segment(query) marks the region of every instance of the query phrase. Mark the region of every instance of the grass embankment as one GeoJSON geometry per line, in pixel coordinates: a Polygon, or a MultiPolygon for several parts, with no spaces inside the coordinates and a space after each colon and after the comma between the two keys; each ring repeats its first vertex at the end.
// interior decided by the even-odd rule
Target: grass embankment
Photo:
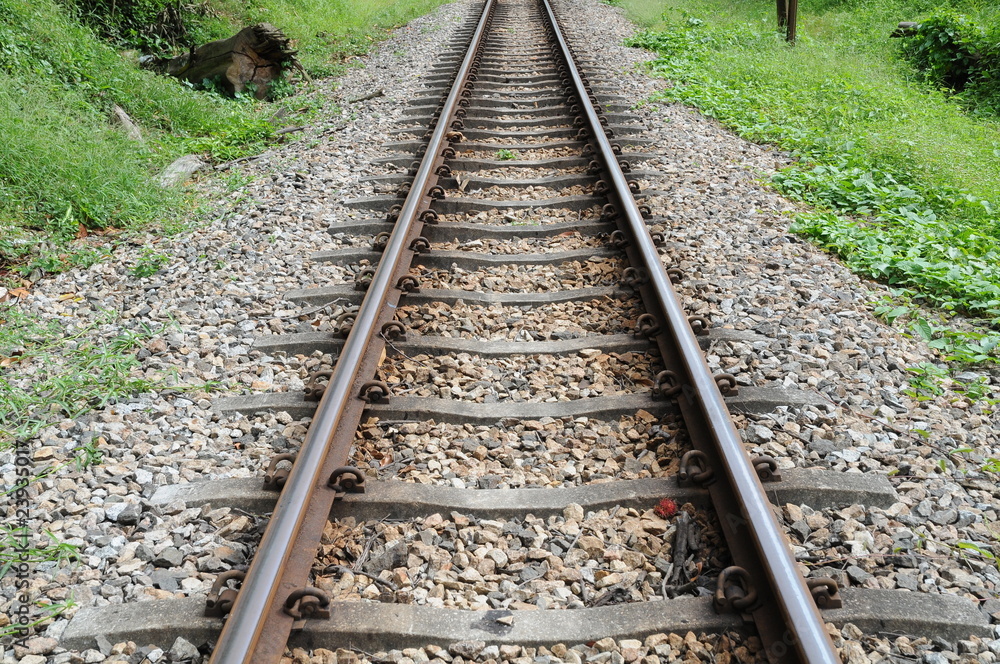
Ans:
{"type": "MultiPolygon", "coordinates": [[[[183,193],[158,188],[152,178],[166,163],[191,151],[219,161],[261,151],[273,138],[275,128],[267,120],[276,109],[266,104],[244,100],[227,100],[139,69],[135,50],[170,50],[168,41],[153,34],[163,28],[149,24],[168,3],[164,0],[123,0],[116,4],[90,0],[0,1],[0,205],[0,285],[11,285],[12,275],[54,271],[100,259],[103,250],[74,241],[78,235],[110,228],[138,229],[176,221],[190,205],[183,193]],[[108,119],[115,104],[123,108],[142,129],[146,142],[137,144],[108,119]]],[[[362,52],[389,29],[433,8],[442,0],[256,0],[247,4],[229,0],[213,0],[181,16],[187,40],[194,44],[229,36],[245,25],[267,20],[296,40],[304,67],[315,77],[340,71],[347,56],[362,52]]],[[[184,52],[183,44],[177,42],[174,52],[184,52]]]]}
{"type": "MultiPolygon", "coordinates": [[[[799,0],[799,40],[792,48],[775,29],[774,4],[760,0],[620,0],[631,18],[645,27],[631,42],[659,53],[652,70],[674,82],[659,98],[691,104],[750,140],[775,144],[792,152],[798,161],[773,177],[773,184],[789,197],[810,203],[814,211],[796,217],[792,229],[841,256],[854,271],[900,288],[895,302],[877,308],[877,313],[904,322],[953,361],[973,363],[996,357],[1000,311],[1000,130],[996,100],[943,89],[902,55],[901,40],[888,38],[899,20],[922,20],[935,4],[921,0],[799,0]],[[909,306],[913,302],[930,304],[945,312],[962,312],[980,320],[980,333],[959,333],[909,306]]],[[[950,6],[967,14],[966,24],[985,26],[978,36],[1000,35],[1000,8],[983,0],[955,0],[950,6]]]]}
{"type": "MultiPolygon", "coordinates": [[[[114,245],[101,235],[114,228],[135,231],[176,228],[198,202],[190,192],[163,189],[154,182],[158,171],[177,156],[193,152],[218,162],[263,150],[274,138],[275,127],[268,121],[278,105],[243,99],[227,99],[139,69],[135,57],[138,50],[162,50],[170,46],[156,15],[173,0],[34,0],[0,0],[0,284],[9,299],[0,303],[0,451],[17,439],[28,440],[50,423],[106,405],[109,401],[158,387],[141,376],[134,353],[155,332],[103,334],[103,323],[113,323],[113,316],[91,321],[48,320],[43,313],[19,310],[16,297],[27,293],[21,278],[100,260],[114,245]],[[135,142],[109,120],[114,105],[122,107],[141,128],[145,142],[135,142]],[[30,375],[30,390],[22,378],[30,375]]],[[[296,39],[304,67],[315,77],[342,71],[348,57],[362,52],[391,28],[433,8],[443,0],[255,0],[249,3],[217,0],[186,10],[180,29],[193,44],[229,36],[248,24],[266,20],[296,39]]],[[[138,278],[160,269],[162,255],[141,255],[131,272],[138,278]]],[[[292,97],[286,107],[299,110],[310,103],[292,97]]],[[[293,113],[291,122],[307,122],[293,113]]]]}

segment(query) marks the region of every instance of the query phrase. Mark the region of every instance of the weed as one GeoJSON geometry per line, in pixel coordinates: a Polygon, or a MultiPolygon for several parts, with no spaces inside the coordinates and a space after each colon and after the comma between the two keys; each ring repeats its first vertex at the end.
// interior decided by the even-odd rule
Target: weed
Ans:
{"type": "Polygon", "coordinates": [[[996,562],[997,558],[993,552],[973,542],[965,541],[958,541],[953,546],[962,551],[971,551],[991,561],[996,562]]]}
{"type": "MultiPolygon", "coordinates": [[[[51,423],[64,418],[74,418],[94,408],[100,408],[120,398],[151,390],[154,382],[142,377],[134,352],[154,334],[150,330],[142,333],[124,332],[102,338],[98,331],[116,318],[113,313],[105,313],[84,327],[67,329],[65,321],[38,319],[9,306],[0,310],[0,366],[4,366],[4,378],[0,382],[0,448],[8,446],[16,439],[28,440],[51,423]]],[[[73,463],[92,463],[96,453],[81,449],[84,458],[73,463]]]]}
{"type": "Polygon", "coordinates": [[[504,161],[509,160],[514,160],[518,159],[518,153],[509,149],[503,148],[496,151],[495,155],[496,159],[504,161]]]}
{"type": "Polygon", "coordinates": [[[910,367],[906,370],[913,375],[908,378],[909,389],[904,389],[903,393],[918,401],[926,401],[945,393],[945,388],[942,382],[948,378],[948,369],[926,362],[910,367]]]}
{"type": "Polygon", "coordinates": [[[137,278],[144,278],[152,276],[161,270],[169,261],[169,256],[164,254],[156,253],[149,249],[144,249],[131,269],[132,274],[137,278]]]}
{"type": "Polygon", "coordinates": [[[15,565],[34,565],[45,562],[53,562],[60,566],[77,561],[79,557],[78,546],[61,541],[49,531],[44,532],[49,541],[32,546],[30,540],[29,533],[24,528],[10,528],[6,526],[0,526],[0,577],[6,576],[7,572],[15,565]]]}
{"type": "Polygon", "coordinates": [[[13,624],[0,629],[0,639],[10,636],[23,634],[25,629],[33,629],[60,615],[66,611],[77,606],[76,602],[72,598],[53,603],[44,603],[40,600],[37,605],[42,615],[25,625],[19,624],[13,624]]]}

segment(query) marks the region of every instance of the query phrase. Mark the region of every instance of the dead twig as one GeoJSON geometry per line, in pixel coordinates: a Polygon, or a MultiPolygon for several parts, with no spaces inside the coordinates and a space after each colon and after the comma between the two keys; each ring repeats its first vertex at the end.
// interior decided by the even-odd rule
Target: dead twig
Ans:
{"type": "Polygon", "coordinates": [[[329,574],[335,572],[339,572],[343,575],[349,572],[355,575],[362,575],[370,578],[372,582],[393,592],[398,591],[398,587],[393,582],[379,578],[377,575],[360,570],[356,570],[342,565],[335,565],[331,564],[326,566],[323,571],[323,574],[329,574]]]}
{"type": "Polygon", "coordinates": [[[349,98],[346,101],[351,104],[369,100],[384,96],[385,94],[385,90],[380,88],[371,92],[361,95],[355,97],[349,98]]]}

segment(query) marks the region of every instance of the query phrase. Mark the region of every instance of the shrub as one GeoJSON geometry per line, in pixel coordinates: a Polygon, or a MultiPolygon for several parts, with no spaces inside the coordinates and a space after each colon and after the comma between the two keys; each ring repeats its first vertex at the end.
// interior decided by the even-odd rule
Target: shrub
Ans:
{"type": "Polygon", "coordinates": [[[904,57],[934,85],[946,88],[956,93],[965,93],[963,97],[969,107],[980,112],[997,113],[1000,109],[1000,25],[988,31],[961,14],[949,9],[939,9],[919,23],[915,35],[904,40],[902,49],[904,57]]]}
{"type": "Polygon", "coordinates": [[[979,53],[985,35],[980,27],[969,22],[966,17],[948,9],[937,11],[918,24],[916,35],[904,41],[904,56],[933,82],[956,91],[962,91],[973,76],[979,60],[979,53]]]}
{"type": "Polygon", "coordinates": [[[197,8],[171,0],[118,0],[109,3],[105,0],[58,0],[68,9],[75,12],[81,21],[103,38],[121,47],[134,48],[147,52],[162,51],[186,42],[197,8]]]}

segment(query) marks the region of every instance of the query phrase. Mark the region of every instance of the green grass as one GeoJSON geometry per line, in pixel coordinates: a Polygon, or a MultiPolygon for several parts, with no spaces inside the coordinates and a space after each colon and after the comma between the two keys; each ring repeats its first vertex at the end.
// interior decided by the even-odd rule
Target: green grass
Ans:
{"type": "MultiPolygon", "coordinates": [[[[801,0],[798,45],[788,46],[776,30],[773,3],[745,0],[622,0],[630,17],[648,28],[631,41],[659,53],[651,69],[674,82],[658,98],[690,104],[751,140],[776,144],[791,151],[798,160],[773,178],[774,185],[790,197],[811,203],[815,211],[798,216],[792,229],[842,257],[858,273],[902,288],[900,294],[948,312],[961,311],[996,326],[1000,321],[1000,123],[995,116],[977,112],[960,98],[934,88],[902,58],[898,41],[887,38],[899,20],[917,20],[934,6],[922,0],[801,0]]],[[[952,3],[984,26],[1000,25],[1000,9],[986,2],[962,0],[952,3]]]]}
{"type": "Polygon", "coordinates": [[[114,319],[112,313],[77,327],[58,319],[45,320],[20,312],[13,304],[0,304],[0,450],[18,439],[29,440],[45,427],[64,418],[74,418],[94,408],[100,408],[118,399],[149,391],[155,385],[144,377],[135,353],[152,335],[123,332],[106,338],[100,335],[101,326],[114,319]]]}
{"type": "MultiPolygon", "coordinates": [[[[226,161],[262,151],[277,140],[270,121],[275,106],[245,99],[229,100],[138,68],[134,51],[116,49],[167,44],[136,33],[133,24],[100,31],[113,41],[99,40],[93,28],[105,28],[109,17],[75,11],[73,0],[0,0],[0,211],[0,275],[54,272],[102,259],[106,252],[74,241],[82,229],[97,230],[111,228],[135,230],[176,227],[199,206],[188,191],[164,190],[155,184],[155,175],[171,160],[192,152],[214,161],[226,161]],[[114,104],[123,108],[144,132],[145,144],[135,143],[108,120],[114,104]]],[[[269,21],[297,40],[303,63],[316,76],[342,71],[346,58],[364,51],[391,28],[433,8],[442,0],[251,0],[213,0],[207,10],[198,5],[184,6],[190,37],[197,43],[230,36],[247,24],[269,21]]],[[[124,0],[117,4],[118,18],[127,6],[151,16],[163,0],[124,0]]],[[[291,98],[282,104],[293,110],[285,122],[307,122],[294,111],[314,111],[317,104],[291,98]]],[[[97,2],[96,7],[116,6],[97,2]]]]}
{"type": "Polygon", "coordinates": [[[99,257],[71,244],[80,229],[141,228],[175,218],[185,210],[183,194],[156,186],[151,178],[168,162],[186,152],[212,153],[210,141],[229,146],[248,145],[247,130],[265,124],[263,108],[188,89],[177,82],[146,72],[94,37],[93,32],[71,20],[63,8],[49,0],[28,3],[0,0],[0,126],[5,138],[0,144],[0,265],[27,273],[37,269],[50,272],[99,257]],[[117,103],[143,128],[147,144],[136,144],[109,122],[110,109],[117,103]]]}
{"type": "Polygon", "coordinates": [[[303,65],[315,76],[325,76],[341,72],[345,59],[366,52],[373,43],[385,37],[388,31],[432,10],[445,0],[252,0],[248,2],[238,2],[234,0],[216,0],[213,4],[217,10],[228,17],[230,23],[247,24],[259,22],[268,22],[280,28],[296,42],[303,65]]]}

